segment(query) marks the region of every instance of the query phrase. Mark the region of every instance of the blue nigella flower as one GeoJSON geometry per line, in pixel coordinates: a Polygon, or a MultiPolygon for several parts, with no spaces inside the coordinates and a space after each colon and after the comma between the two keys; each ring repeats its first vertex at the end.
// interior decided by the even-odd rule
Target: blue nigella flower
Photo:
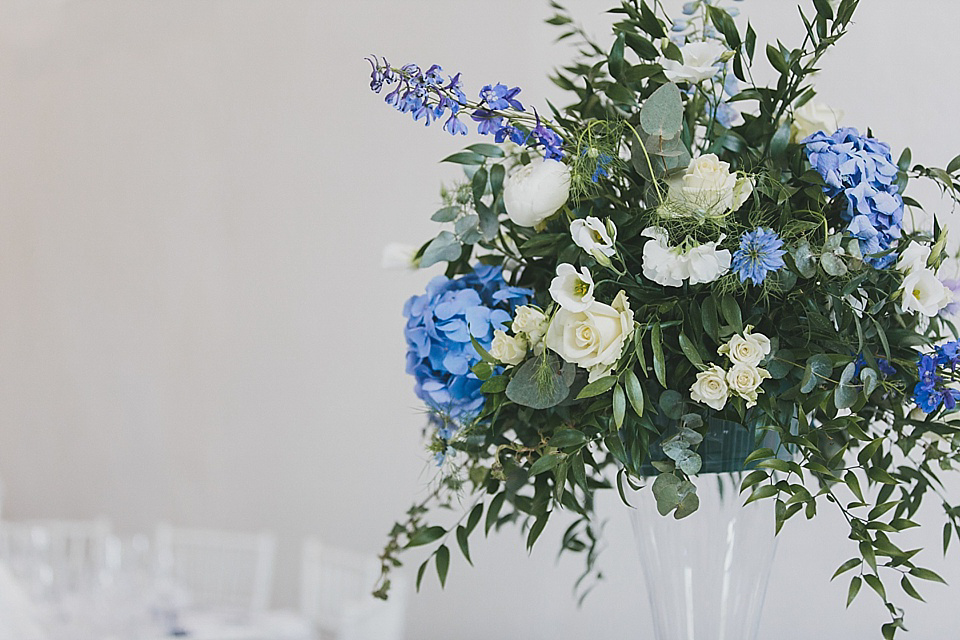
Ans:
{"type": "Polygon", "coordinates": [[[505,330],[512,318],[516,307],[525,304],[534,293],[530,290],[509,286],[504,279],[500,267],[477,265],[473,272],[454,279],[438,276],[429,282],[425,295],[411,297],[405,305],[407,353],[407,372],[415,376],[417,395],[431,408],[441,413],[454,425],[468,422],[479,414],[484,404],[484,397],[480,389],[482,383],[470,369],[481,360],[470,339],[474,339],[485,349],[490,349],[495,329],[505,330]]]}
{"type": "Polygon", "coordinates": [[[753,231],[745,233],[741,238],[740,247],[732,256],[732,268],[740,277],[740,281],[744,282],[749,278],[754,285],[760,285],[765,279],[768,273],[777,271],[785,266],[782,256],[786,253],[782,248],[784,243],[772,229],[759,228],[753,231]]]}
{"type": "Polygon", "coordinates": [[[810,163],[825,181],[824,192],[832,198],[844,195],[846,203],[841,215],[848,224],[848,231],[859,240],[861,251],[867,257],[866,261],[876,268],[885,268],[897,259],[892,252],[883,256],[874,256],[895,246],[901,236],[904,206],[896,181],[898,170],[892,159],[889,145],[861,135],[854,128],[843,128],[832,134],[819,132],[803,140],[810,163]]]}

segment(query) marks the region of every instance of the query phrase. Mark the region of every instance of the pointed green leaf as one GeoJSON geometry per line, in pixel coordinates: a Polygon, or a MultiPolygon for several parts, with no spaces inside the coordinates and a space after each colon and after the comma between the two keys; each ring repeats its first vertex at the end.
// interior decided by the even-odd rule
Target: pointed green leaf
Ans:
{"type": "Polygon", "coordinates": [[[470,556],[468,538],[468,534],[466,528],[461,525],[457,527],[456,534],[457,541],[462,554],[469,564],[473,564],[470,556]]]}
{"type": "Polygon", "coordinates": [[[654,371],[657,378],[663,388],[668,388],[666,380],[666,368],[663,349],[662,338],[662,331],[660,323],[656,323],[651,330],[651,340],[654,362],[654,371]]]}
{"type": "Polygon", "coordinates": [[[580,392],[577,397],[578,400],[597,396],[607,392],[616,384],[617,380],[616,376],[606,376],[586,385],[580,392]]]}
{"type": "Polygon", "coordinates": [[[417,530],[407,543],[406,548],[410,548],[428,544],[437,540],[447,533],[445,528],[438,526],[432,526],[417,530]]]}
{"type": "Polygon", "coordinates": [[[494,496],[488,508],[485,520],[485,535],[488,535],[490,531],[496,523],[499,517],[499,513],[506,497],[505,493],[501,492],[494,496]]]}
{"type": "Polygon", "coordinates": [[[854,576],[851,581],[848,591],[847,602],[847,607],[849,607],[852,603],[858,594],[862,585],[862,579],[858,576],[854,576]]]}
{"type": "Polygon", "coordinates": [[[644,398],[642,386],[638,378],[631,368],[625,375],[626,391],[627,397],[633,409],[639,417],[642,417],[644,412],[644,398]]]}
{"type": "Polygon", "coordinates": [[[622,427],[626,412],[626,400],[625,393],[622,386],[618,384],[613,388],[612,407],[614,420],[615,424],[618,429],[622,427]]]}
{"type": "Polygon", "coordinates": [[[831,581],[840,575],[861,565],[863,560],[859,558],[852,558],[841,565],[836,571],[831,578],[831,581]]]}
{"type": "Polygon", "coordinates": [[[449,567],[450,553],[448,548],[446,545],[442,545],[437,549],[436,556],[436,567],[441,586],[445,586],[445,583],[449,567]]]}

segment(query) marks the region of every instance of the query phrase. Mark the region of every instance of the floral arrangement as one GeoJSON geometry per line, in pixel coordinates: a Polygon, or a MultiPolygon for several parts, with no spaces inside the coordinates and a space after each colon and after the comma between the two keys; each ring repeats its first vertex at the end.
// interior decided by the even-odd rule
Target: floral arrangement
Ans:
{"type": "Polygon", "coordinates": [[[891,616],[881,629],[888,639],[904,626],[890,578],[907,597],[920,598],[916,582],[941,578],[895,542],[926,498],[944,506],[943,552],[960,533],[960,508],[942,494],[940,477],[960,460],[960,428],[953,421],[960,396],[957,331],[957,260],[946,253],[946,232],[937,221],[917,223],[921,205],[906,194],[910,180],[931,179],[956,201],[960,184],[960,156],[943,169],[914,164],[907,149],[896,160],[886,142],[844,124],[841,112],[816,102],[813,82],[820,59],[846,32],[859,2],[818,0],[800,14],[807,36],[795,49],[778,42],[759,49],[757,33],[717,1],[694,0],[673,20],[657,1],[629,0],[610,10],[618,16],[610,45],[599,45],[555,2],[551,22],[580,43],[580,57],[551,78],[572,96],[570,105],[541,112],[519,102],[520,88],[488,83],[470,100],[460,75],[371,57],[371,88],[398,110],[457,137],[475,130],[488,138],[444,159],[464,167],[464,179],[446,188],[433,220],[447,226],[412,255],[415,267],[445,263],[446,271],[406,305],[407,370],[429,412],[428,445],[442,471],[433,492],[394,526],[382,557],[384,573],[377,595],[385,597],[402,550],[430,544],[434,550],[419,568],[418,585],[432,561],[442,584],[447,578],[452,537],[468,562],[470,538],[482,521],[486,532],[514,522],[522,524],[530,548],[557,513],[571,514],[562,549],[586,555],[586,576],[597,574],[598,533],[592,516],[595,492],[614,488],[628,504],[630,491],[652,490],[662,515],[683,518],[698,508],[695,480],[707,461],[697,452],[712,419],[735,422],[755,436],[737,466],[745,501],[775,501],[777,530],[798,513],[812,519],[824,505],[841,510],[848,523],[852,558],[836,571],[850,576],[848,604],[866,583],[884,601],[891,616]],[[464,508],[461,520],[447,527],[431,523],[433,508],[464,508]],[[769,87],[753,82],[754,66],[770,65],[779,79],[769,87]]]}

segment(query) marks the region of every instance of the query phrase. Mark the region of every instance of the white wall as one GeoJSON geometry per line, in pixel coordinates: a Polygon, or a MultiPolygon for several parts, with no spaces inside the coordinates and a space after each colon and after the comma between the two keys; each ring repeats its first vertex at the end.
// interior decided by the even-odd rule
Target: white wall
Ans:
{"type": "MultiPolygon", "coordinates": [[[[421,242],[436,231],[429,221],[441,180],[455,174],[435,161],[462,145],[437,128],[424,130],[368,92],[364,55],[374,53],[462,72],[469,88],[497,80],[523,86],[526,103],[561,97],[545,73],[567,59],[567,49],[552,46],[545,2],[436,0],[331,2],[318,0],[0,0],[0,463],[7,517],[111,516],[123,531],[149,530],[161,518],[185,525],[275,530],[283,537],[276,597],[282,605],[294,602],[298,541],[306,533],[372,553],[432,475],[419,441],[422,419],[403,367],[402,303],[430,278],[379,270],[380,248],[389,241],[421,242]]],[[[411,604],[411,639],[646,635],[646,604],[626,514],[609,495],[601,507],[608,521],[607,579],[578,611],[570,592],[579,560],[554,561],[555,539],[543,539],[529,559],[517,533],[475,544],[473,569],[454,559],[447,591],[429,585],[411,604]]],[[[865,1],[854,33],[824,62],[823,97],[897,148],[910,141],[918,161],[943,165],[960,149],[956,120],[959,5],[946,0],[917,3],[865,1]]],[[[845,584],[827,582],[834,568],[854,552],[842,546],[842,523],[828,513],[814,524],[795,523],[782,536],[761,637],[872,637],[884,614],[868,594],[844,613],[845,584]]],[[[960,626],[957,555],[943,572],[956,586],[925,589],[930,605],[909,607],[915,638],[937,637],[960,626]]],[[[742,2],[762,34],[796,20],[792,1],[742,2]]],[[[938,555],[939,525],[933,509],[916,537],[938,555]]],[[[587,22],[602,35],[601,3],[576,0],[587,22]]]]}

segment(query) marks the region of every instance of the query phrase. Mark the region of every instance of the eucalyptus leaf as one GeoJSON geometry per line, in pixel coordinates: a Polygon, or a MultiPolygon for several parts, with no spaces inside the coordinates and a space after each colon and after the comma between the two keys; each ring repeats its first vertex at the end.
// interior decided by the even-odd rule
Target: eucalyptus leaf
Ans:
{"type": "Polygon", "coordinates": [[[809,244],[806,240],[802,240],[794,247],[790,251],[799,272],[802,277],[807,278],[813,278],[816,274],[816,268],[817,262],[809,244]]]}
{"type": "Polygon", "coordinates": [[[551,352],[545,352],[543,356],[529,359],[517,369],[506,389],[506,395],[512,402],[535,409],[544,409],[556,406],[565,400],[569,394],[571,382],[566,379],[559,358],[551,352]]]}
{"type": "Polygon", "coordinates": [[[462,250],[462,246],[460,242],[453,233],[446,231],[442,231],[425,249],[419,263],[421,268],[425,268],[440,262],[451,262],[456,260],[460,257],[462,250]]]}
{"type": "Polygon", "coordinates": [[[844,261],[834,253],[824,253],[820,259],[820,264],[824,271],[829,275],[837,277],[843,276],[847,273],[848,269],[844,261]]]}
{"type": "Polygon", "coordinates": [[[652,491],[656,501],[658,511],[662,516],[666,516],[680,505],[682,498],[679,493],[679,489],[681,485],[681,480],[676,476],[671,473],[661,473],[655,480],[652,487],[652,491]]]}
{"type": "Polygon", "coordinates": [[[640,112],[640,126],[647,134],[664,139],[669,139],[678,135],[682,129],[683,119],[683,105],[679,88],[673,83],[668,83],[663,85],[652,94],[645,102],[640,112]]]}
{"type": "Polygon", "coordinates": [[[821,354],[812,357],[808,359],[801,385],[800,393],[809,393],[821,383],[827,380],[832,373],[833,367],[830,358],[821,354]]]}

